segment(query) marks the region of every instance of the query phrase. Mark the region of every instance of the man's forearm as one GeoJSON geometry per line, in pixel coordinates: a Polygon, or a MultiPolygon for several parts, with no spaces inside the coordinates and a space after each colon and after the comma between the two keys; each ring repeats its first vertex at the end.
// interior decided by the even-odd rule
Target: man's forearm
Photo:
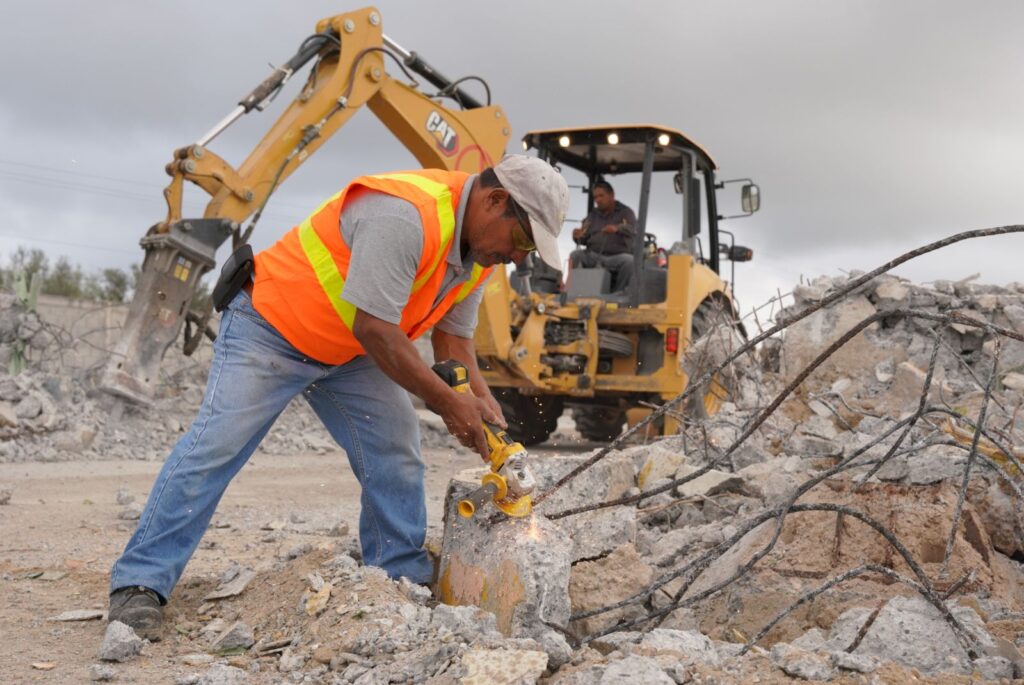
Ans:
{"type": "Polygon", "coordinates": [[[352,333],[385,374],[405,389],[421,398],[429,406],[438,406],[443,403],[446,395],[453,392],[424,362],[411,342],[398,326],[391,324],[358,310],[352,333]]]}

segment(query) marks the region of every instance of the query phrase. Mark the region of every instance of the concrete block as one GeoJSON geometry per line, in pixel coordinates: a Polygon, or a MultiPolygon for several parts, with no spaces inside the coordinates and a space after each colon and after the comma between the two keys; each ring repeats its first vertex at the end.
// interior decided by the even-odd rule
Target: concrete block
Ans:
{"type": "MultiPolygon", "coordinates": [[[[736,491],[741,488],[744,482],[743,478],[734,474],[715,470],[711,470],[697,478],[681,485],[676,488],[677,493],[683,497],[708,496],[727,491],[736,491]]],[[[686,477],[699,469],[684,463],[674,474],[675,479],[686,477]]]]}
{"type": "Polygon", "coordinates": [[[686,455],[680,450],[673,449],[657,443],[651,447],[637,476],[637,485],[644,490],[646,483],[663,478],[671,478],[686,460],[686,455]]]}
{"type": "MultiPolygon", "coordinates": [[[[623,453],[609,455],[555,492],[543,505],[543,512],[555,512],[586,503],[593,503],[615,499],[623,496],[634,486],[635,474],[633,460],[623,453]]],[[[532,459],[530,463],[538,484],[537,488],[538,492],[543,491],[585,460],[586,456],[566,456],[564,457],[546,457],[542,459],[532,459]]]]}
{"type": "MultiPolygon", "coordinates": [[[[787,380],[791,380],[818,355],[862,320],[875,313],[875,307],[863,296],[849,297],[815,313],[789,327],[784,333],[782,357],[783,373],[787,380]]],[[[820,366],[812,377],[830,381],[838,377],[859,377],[873,372],[875,365],[885,357],[891,356],[892,351],[885,351],[872,344],[862,331],[820,366]]]]}
{"type": "Polygon", "coordinates": [[[601,677],[598,685],[675,685],[675,681],[666,674],[654,659],[637,656],[629,656],[609,663],[601,677]]]}
{"type": "MultiPolygon", "coordinates": [[[[970,674],[971,667],[968,656],[950,627],[936,608],[921,597],[895,597],[887,602],[866,632],[861,642],[853,653],[875,657],[882,661],[894,661],[905,666],[916,668],[929,675],[945,672],[970,674]]],[[[977,615],[971,608],[955,606],[950,609],[981,642],[994,644],[977,615]]]]}
{"type": "Polygon", "coordinates": [[[606,556],[622,545],[635,543],[637,534],[636,508],[620,506],[599,510],[561,519],[559,523],[573,542],[572,563],[582,560],[591,560],[606,556]]]}
{"type": "Polygon", "coordinates": [[[788,675],[806,680],[819,681],[828,681],[836,676],[836,672],[828,659],[786,643],[775,643],[771,650],[771,660],[788,675]]]}
{"type": "Polygon", "coordinates": [[[489,504],[470,519],[460,517],[457,511],[457,502],[479,485],[472,472],[464,472],[450,482],[445,501],[445,519],[437,590],[440,600],[447,604],[477,606],[496,615],[498,629],[505,635],[515,637],[536,637],[550,630],[544,623],[565,627],[569,617],[569,578],[573,542],[559,525],[537,514],[523,519],[503,519],[491,524],[490,519],[496,510],[489,504]]]}
{"type": "Polygon", "coordinates": [[[141,653],[144,641],[136,635],[132,628],[125,624],[118,621],[114,621],[108,624],[98,657],[104,661],[126,662],[133,659],[141,653]]]}
{"type": "Polygon", "coordinates": [[[543,651],[512,649],[491,649],[473,648],[463,655],[462,662],[464,673],[458,680],[464,685],[491,685],[502,683],[529,685],[536,683],[547,667],[548,657],[543,651]]]}
{"type": "MultiPolygon", "coordinates": [[[[651,583],[654,569],[647,565],[633,545],[625,545],[603,559],[576,564],[572,569],[569,591],[574,612],[590,610],[620,601],[638,592],[651,583]]],[[[640,605],[632,605],[575,622],[574,628],[579,635],[589,635],[616,624],[621,620],[631,618],[641,610],[640,605]]]]}
{"type": "Polygon", "coordinates": [[[638,650],[642,655],[649,656],[668,655],[681,662],[685,665],[699,663],[711,666],[717,666],[721,663],[719,655],[710,639],[698,631],[688,631],[657,628],[647,633],[640,642],[638,650]]]}

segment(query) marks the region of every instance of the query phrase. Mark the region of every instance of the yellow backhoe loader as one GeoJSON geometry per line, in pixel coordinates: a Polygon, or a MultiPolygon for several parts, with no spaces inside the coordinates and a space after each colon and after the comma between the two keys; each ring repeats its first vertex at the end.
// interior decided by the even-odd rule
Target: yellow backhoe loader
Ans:
{"type": "MultiPolygon", "coordinates": [[[[571,169],[583,175],[589,211],[593,208],[593,184],[608,177],[640,173],[640,193],[634,243],[634,273],[628,291],[611,292],[609,273],[603,268],[571,268],[563,285],[561,275],[534,259],[532,268],[520,268],[509,278],[497,271],[486,284],[475,342],[484,376],[502,405],[513,439],[528,445],[547,440],[566,406],[572,406],[576,425],[585,438],[604,442],[617,436],[628,421],[638,421],[655,406],[683,392],[689,378],[709,363],[707,357],[744,335],[729,286],[718,274],[723,260],[746,261],[753,255],[748,248],[721,242],[720,220],[716,192],[735,182],[742,182],[742,212],[731,218],[750,215],[760,207],[760,190],[748,179],[717,182],[715,162],[705,150],[676,129],[653,125],[620,125],[598,127],[532,131],[523,138],[524,149],[534,151],[567,174],[571,169]],[[683,202],[680,239],[667,249],[658,247],[655,236],[647,231],[653,175],[671,174],[672,186],[683,202]],[[704,356],[691,353],[700,348],[704,356]]],[[[690,415],[705,416],[715,413],[730,392],[729,378],[714,378],[696,393],[686,409],[690,415]]],[[[669,417],[660,427],[666,435],[677,431],[677,420],[669,417]]]]}
{"type": "Polygon", "coordinates": [[[216,249],[230,238],[234,249],[247,242],[260,214],[274,190],[365,104],[410,151],[423,167],[456,169],[474,173],[495,163],[503,154],[512,131],[502,109],[489,102],[481,103],[459,86],[478,77],[449,80],[416,54],[383,35],[381,12],[371,7],[320,20],[315,33],[302,42],[296,53],[245,97],[223,120],[195,143],[178,149],[166,169],[172,180],[164,191],[168,209],[165,219],[152,226],[140,242],[146,254],[122,336],[100,381],[104,390],[135,402],[150,403],[162,357],[185,325],[185,353],[194,351],[204,335],[215,336],[208,326],[210,312],[189,309],[201,277],[215,266],[216,249]],[[241,116],[263,108],[298,71],[313,62],[302,88],[247,158],[236,170],[208,147],[211,142],[241,116]],[[211,195],[202,218],[182,217],[182,199],[186,180],[211,195]],[[390,56],[413,84],[417,74],[439,90],[432,95],[394,78],[387,71],[390,56]]]}

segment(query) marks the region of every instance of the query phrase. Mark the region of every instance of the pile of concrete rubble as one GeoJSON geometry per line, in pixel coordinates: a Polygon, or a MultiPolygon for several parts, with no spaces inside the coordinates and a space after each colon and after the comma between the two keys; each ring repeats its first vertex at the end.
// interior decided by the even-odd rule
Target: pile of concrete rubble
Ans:
{"type": "MultiPolygon", "coordinates": [[[[152,406],[143,407],[118,400],[97,389],[102,366],[79,368],[71,364],[76,346],[90,345],[89,341],[73,338],[58,327],[48,325],[35,311],[27,310],[12,294],[0,293],[0,368],[5,369],[0,374],[0,463],[29,461],[50,462],[90,459],[117,460],[162,460],[189,426],[203,398],[209,354],[185,357],[177,347],[170,348],[165,358],[152,406]],[[16,348],[28,362],[26,370],[12,377],[5,372],[16,348]]],[[[337,447],[307,404],[297,399],[287,408],[261,446],[260,452],[275,454],[310,452],[324,453],[337,447]]],[[[426,445],[451,448],[457,445],[438,422],[426,420],[420,428],[426,445]]]]}
{"type": "MultiPolygon", "coordinates": [[[[252,569],[228,568],[219,583],[197,579],[177,592],[178,683],[306,682],[311,683],[719,683],[800,680],[852,682],[1007,680],[1024,676],[1024,531],[1019,464],[1024,458],[1024,344],[985,325],[1024,334],[1024,285],[985,286],[966,281],[919,285],[885,275],[792,325],[722,373],[736,391],[719,413],[673,437],[613,449],[558,489],[560,478],[597,455],[534,458],[532,464],[546,497],[530,519],[509,521],[486,509],[474,519],[460,519],[452,507],[478,480],[479,472],[458,474],[449,487],[444,533],[430,545],[439,558],[438,604],[427,590],[361,565],[353,541],[330,540],[252,569]],[[835,353],[773,409],[772,402],[823,350],[863,319],[880,314],[878,320],[835,353]],[[581,512],[577,509],[621,499],[627,502],[581,512]],[[922,312],[933,318],[905,317],[903,310],[922,312]]],[[[134,429],[170,442],[199,403],[200,380],[148,410],[132,409],[114,423],[88,383],[38,371],[0,380],[0,460],[160,457],[166,444],[141,457],[134,429]]],[[[313,415],[294,407],[265,449],[335,449],[325,433],[322,445],[287,442],[318,424],[313,415]]],[[[793,304],[776,317],[783,321],[847,285],[852,277],[820,278],[795,288],[793,304]]],[[[132,646],[119,651],[116,627],[104,653],[134,655],[132,646]]]]}

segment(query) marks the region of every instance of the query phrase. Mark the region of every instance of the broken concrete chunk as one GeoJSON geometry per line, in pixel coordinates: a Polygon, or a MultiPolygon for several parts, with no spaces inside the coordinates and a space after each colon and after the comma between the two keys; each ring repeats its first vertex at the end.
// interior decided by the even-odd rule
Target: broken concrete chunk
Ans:
{"type": "Polygon", "coordinates": [[[133,659],[140,654],[144,643],[128,625],[115,621],[108,624],[104,639],[99,652],[99,658],[104,661],[126,662],[133,659]]]}
{"type": "Polygon", "coordinates": [[[95,682],[106,682],[114,680],[116,677],[116,672],[114,668],[108,665],[102,664],[94,664],[89,667],[89,680],[95,682]]]}
{"type": "MultiPolygon", "coordinates": [[[[635,473],[633,459],[624,455],[609,456],[583,472],[553,494],[545,504],[545,511],[554,512],[577,505],[582,502],[608,501],[622,496],[635,485],[635,473]]],[[[585,456],[561,456],[530,461],[537,481],[537,491],[543,491],[586,460],[585,456]]],[[[463,474],[459,474],[456,479],[464,478],[463,474]]],[[[649,450],[649,446],[644,446],[644,450],[649,450]]],[[[479,474],[475,480],[479,484],[479,474]]]]}
{"type": "MultiPolygon", "coordinates": [[[[861,321],[876,313],[875,307],[863,296],[847,298],[814,313],[789,327],[785,332],[783,339],[782,362],[783,372],[787,380],[792,380],[822,352],[861,321]]],[[[875,366],[888,352],[874,346],[862,331],[815,370],[815,377],[826,383],[837,377],[859,377],[872,372],[875,366]]],[[[876,322],[869,330],[878,326],[876,322]]]]}
{"type": "MultiPolygon", "coordinates": [[[[895,597],[887,602],[866,632],[861,642],[853,653],[872,656],[884,661],[894,661],[905,666],[916,668],[929,675],[945,672],[970,674],[971,669],[967,654],[948,624],[936,608],[921,597],[895,597]]],[[[958,607],[953,614],[963,620],[968,612],[975,615],[973,622],[983,632],[980,620],[972,610],[958,607]]]]}
{"type": "Polygon", "coordinates": [[[248,568],[242,568],[234,575],[229,582],[224,583],[202,599],[205,601],[210,601],[232,597],[241,594],[256,576],[256,572],[252,569],[248,568]]]}
{"type": "Polygon", "coordinates": [[[659,442],[652,445],[637,476],[637,485],[642,489],[646,489],[646,484],[663,478],[671,478],[679,468],[686,460],[686,456],[681,450],[671,449],[659,442]]]}
{"type": "Polygon", "coordinates": [[[525,685],[535,684],[547,668],[548,656],[542,651],[506,649],[492,649],[472,648],[462,656],[461,664],[465,670],[459,682],[465,685],[492,685],[496,683],[521,683],[525,685]]]}
{"type": "Polygon", "coordinates": [[[9,504],[14,492],[14,488],[10,487],[0,487],[0,506],[7,505],[9,504]]]}
{"type": "Polygon", "coordinates": [[[325,610],[330,598],[333,587],[331,583],[323,583],[319,590],[314,593],[306,600],[305,607],[305,612],[310,616],[317,616],[325,610]]]}
{"type": "Polygon", "coordinates": [[[796,639],[791,642],[793,646],[803,650],[812,652],[820,650],[824,647],[826,640],[824,633],[819,628],[812,628],[796,639]]]}
{"type": "MultiPolygon", "coordinates": [[[[878,408],[894,418],[900,418],[907,413],[915,410],[919,404],[921,396],[924,391],[924,383],[927,377],[927,372],[907,360],[896,365],[892,381],[887,390],[882,396],[878,408]]],[[[939,401],[941,397],[950,398],[953,393],[952,388],[939,377],[933,376],[928,395],[930,401],[939,401]]]]}
{"type": "Polygon", "coordinates": [[[562,519],[562,524],[573,543],[572,563],[586,559],[591,560],[605,556],[624,544],[631,544],[635,542],[638,528],[635,507],[612,507],[562,519]]]}
{"type": "Polygon", "coordinates": [[[478,486],[477,480],[457,479],[450,482],[446,498],[445,527],[437,588],[440,601],[453,605],[475,605],[495,614],[498,628],[503,634],[514,637],[532,637],[551,629],[546,624],[565,627],[569,616],[569,574],[573,542],[556,523],[536,514],[528,518],[499,520],[492,524],[489,519],[495,510],[489,504],[473,518],[463,518],[457,511],[458,502],[478,486]]]}
{"type": "Polygon", "coordinates": [[[135,502],[135,496],[131,494],[128,489],[122,487],[117,490],[116,497],[116,503],[121,506],[126,506],[135,502]]]}
{"type": "Polygon", "coordinates": [[[143,505],[137,502],[133,502],[125,507],[122,511],[118,513],[118,519],[128,521],[135,521],[139,520],[144,509],[143,505]]]}
{"type": "MultiPolygon", "coordinates": [[[[744,479],[738,475],[715,470],[711,470],[706,473],[692,480],[677,486],[676,491],[681,497],[711,496],[723,492],[735,492],[742,488],[744,479]]],[[[690,465],[684,464],[675,473],[674,479],[683,478],[699,470],[699,469],[690,465]]]]}
{"type": "Polygon", "coordinates": [[[106,612],[102,610],[71,610],[50,618],[49,620],[61,622],[71,622],[84,621],[105,618],[106,612]]]}
{"type": "Polygon", "coordinates": [[[16,428],[19,423],[19,418],[15,412],[14,407],[11,403],[4,401],[0,401],[0,428],[7,427],[16,428]]]}
{"type": "Polygon", "coordinates": [[[407,599],[419,605],[426,605],[432,598],[432,593],[429,587],[414,583],[404,576],[399,581],[399,589],[407,599]]]}
{"type": "Polygon", "coordinates": [[[211,652],[218,653],[241,649],[247,649],[255,643],[253,629],[245,623],[240,621],[236,621],[228,627],[214,639],[209,648],[211,652]]]}
{"type": "Polygon", "coordinates": [[[826,648],[832,651],[841,651],[845,652],[852,648],[854,644],[868,620],[874,615],[875,610],[865,607],[854,607],[842,613],[834,622],[828,636],[826,648]]]}
{"type": "Polygon", "coordinates": [[[1011,661],[1003,657],[995,656],[987,656],[974,660],[972,663],[973,670],[984,681],[1007,681],[1014,679],[1014,667],[1011,661]]]}
{"type": "Polygon", "coordinates": [[[225,664],[213,664],[207,671],[200,675],[196,685],[243,685],[248,682],[248,674],[243,670],[239,668],[225,664]]]}
{"type": "Polygon", "coordinates": [[[1001,380],[1004,387],[1008,389],[1024,392],[1024,373],[1011,372],[1003,376],[1001,380]]]}
{"type": "Polygon", "coordinates": [[[828,681],[836,677],[836,672],[828,659],[786,643],[775,643],[771,650],[771,660],[788,675],[806,680],[819,681],[828,681]]]}
{"type": "Polygon", "coordinates": [[[935,445],[920,453],[909,456],[907,460],[908,468],[907,479],[911,485],[926,485],[936,483],[948,479],[961,479],[966,463],[966,457],[963,451],[955,447],[940,445],[935,445]]]}
{"type": "Polygon", "coordinates": [[[894,278],[890,278],[882,281],[875,289],[874,295],[878,309],[883,310],[888,310],[900,308],[905,306],[910,295],[910,287],[906,284],[894,278]]]}
{"type": "Polygon", "coordinates": [[[33,394],[26,396],[14,406],[14,410],[15,416],[19,419],[33,419],[39,416],[43,411],[43,404],[40,398],[33,394]]]}
{"type": "Polygon", "coordinates": [[[293,652],[290,646],[281,653],[278,664],[278,670],[284,673],[296,671],[302,668],[306,661],[306,656],[300,653],[294,652],[293,652]]]}
{"type": "Polygon", "coordinates": [[[474,606],[452,606],[445,604],[440,604],[432,612],[430,624],[437,629],[443,629],[468,642],[481,637],[496,637],[500,635],[496,618],[494,614],[474,606]]]}
{"type": "Polygon", "coordinates": [[[720,662],[718,653],[709,638],[697,631],[684,631],[658,628],[650,631],[643,637],[639,644],[638,652],[646,656],[668,655],[687,665],[699,663],[711,666],[718,666],[720,662]]]}
{"type": "MultiPolygon", "coordinates": [[[[605,558],[593,561],[580,562],[573,567],[569,587],[573,613],[599,608],[622,600],[638,592],[651,583],[654,573],[632,545],[624,545],[605,558]]],[[[635,604],[578,621],[574,626],[580,635],[587,635],[598,632],[619,622],[642,613],[640,605],[635,604]]]]}
{"type": "Polygon", "coordinates": [[[874,657],[868,655],[852,654],[845,652],[831,652],[830,655],[835,666],[842,670],[852,671],[862,673],[870,673],[877,669],[879,665],[879,661],[874,657]]]}
{"type": "Polygon", "coordinates": [[[999,480],[988,483],[981,479],[972,479],[967,496],[991,540],[993,547],[1009,557],[1024,551],[1024,547],[1017,531],[1024,527],[1024,512],[1020,511],[1019,504],[1014,496],[1008,493],[1009,487],[999,480]]]}
{"type": "Polygon", "coordinates": [[[675,681],[666,674],[657,661],[653,659],[637,656],[629,656],[609,663],[601,677],[598,685],[675,685],[675,681]]]}

